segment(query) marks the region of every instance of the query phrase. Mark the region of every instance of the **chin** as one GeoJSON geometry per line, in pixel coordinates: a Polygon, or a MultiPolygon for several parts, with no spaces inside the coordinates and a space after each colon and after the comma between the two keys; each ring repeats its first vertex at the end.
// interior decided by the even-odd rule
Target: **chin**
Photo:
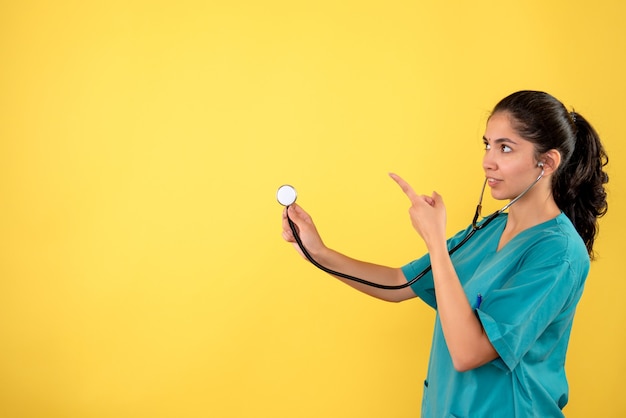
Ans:
{"type": "Polygon", "coordinates": [[[491,190],[491,197],[495,199],[496,200],[505,200],[509,198],[504,195],[504,194],[492,189],[491,190]]]}
{"type": "Polygon", "coordinates": [[[512,199],[511,197],[504,193],[499,192],[492,189],[491,192],[491,197],[496,200],[500,201],[504,200],[508,200],[512,199]]]}

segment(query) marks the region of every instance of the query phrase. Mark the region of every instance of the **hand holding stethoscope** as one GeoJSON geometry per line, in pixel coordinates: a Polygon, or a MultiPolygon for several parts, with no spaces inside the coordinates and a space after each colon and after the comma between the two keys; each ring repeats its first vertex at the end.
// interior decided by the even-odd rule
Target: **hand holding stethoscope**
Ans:
{"type": "Polygon", "coordinates": [[[323,242],[310,215],[303,209],[294,202],[284,207],[282,219],[282,226],[283,230],[282,235],[287,242],[293,243],[297,251],[306,259],[308,258],[305,252],[306,251],[312,254],[319,254],[325,247],[323,242]],[[300,241],[301,245],[298,244],[298,238],[300,241]]]}

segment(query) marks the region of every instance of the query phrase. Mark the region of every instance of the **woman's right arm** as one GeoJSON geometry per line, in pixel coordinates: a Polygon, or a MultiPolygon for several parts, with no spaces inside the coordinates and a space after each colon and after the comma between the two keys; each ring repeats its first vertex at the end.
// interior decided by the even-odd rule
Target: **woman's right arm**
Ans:
{"type": "MultiPolygon", "coordinates": [[[[291,242],[302,257],[306,258],[297,244],[287,218],[287,210],[291,220],[295,224],[303,244],[311,256],[320,264],[332,270],[384,285],[400,285],[406,283],[406,279],[400,268],[395,268],[369,263],[351,258],[325,246],[310,216],[298,205],[294,204],[284,209],[282,223],[283,229],[282,236],[287,242],[291,242]]],[[[381,289],[369,286],[337,276],[333,276],[352,287],[364,293],[382,300],[393,302],[398,302],[417,297],[410,287],[394,290],[381,289]]]]}

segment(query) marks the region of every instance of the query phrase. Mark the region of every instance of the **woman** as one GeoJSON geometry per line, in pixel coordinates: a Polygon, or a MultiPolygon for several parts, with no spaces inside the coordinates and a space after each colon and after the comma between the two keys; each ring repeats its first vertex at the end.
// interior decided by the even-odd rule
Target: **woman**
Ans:
{"type": "Polygon", "coordinates": [[[493,198],[510,201],[522,195],[507,211],[494,219],[451,256],[447,253],[471,231],[471,226],[446,241],[446,211],[442,198],[436,192],[429,196],[419,195],[399,176],[390,174],[411,201],[409,213],[413,226],[427,246],[428,254],[400,268],[385,267],[352,259],[325,246],[308,214],[296,204],[286,208],[283,214],[283,239],[296,243],[286,215],[293,221],[306,248],[316,261],[330,269],[386,285],[402,285],[431,264],[433,269],[409,288],[386,290],[339,278],[355,288],[377,298],[397,302],[418,296],[437,311],[427,379],[424,383],[422,417],[448,416],[559,417],[568,400],[568,388],[564,367],[566,352],[576,306],[581,296],[593,254],[593,246],[597,233],[597,219],[608,210],[604,185],[609,180],[603,169],[608,160],[596,132],[581,115],[568,111],[557,99],[543,92],[520,91],[505,98],[497,104],[488,120],[484,136],[485,152],[482,166],[493,198]]]}

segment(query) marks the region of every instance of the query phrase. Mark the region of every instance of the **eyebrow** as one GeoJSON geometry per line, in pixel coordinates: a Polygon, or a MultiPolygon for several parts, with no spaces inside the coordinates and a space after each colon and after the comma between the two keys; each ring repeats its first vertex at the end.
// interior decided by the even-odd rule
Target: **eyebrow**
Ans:
{"type": "MultiPolygon", "coordinates": [[[[516,142],[508,138],[499,138],[493,141],[495,144],[506,143],[517,144],[516,142]]],[[[483,140],[489,143],[491,141],[484,136],[483,135],[483,140]]]]}

